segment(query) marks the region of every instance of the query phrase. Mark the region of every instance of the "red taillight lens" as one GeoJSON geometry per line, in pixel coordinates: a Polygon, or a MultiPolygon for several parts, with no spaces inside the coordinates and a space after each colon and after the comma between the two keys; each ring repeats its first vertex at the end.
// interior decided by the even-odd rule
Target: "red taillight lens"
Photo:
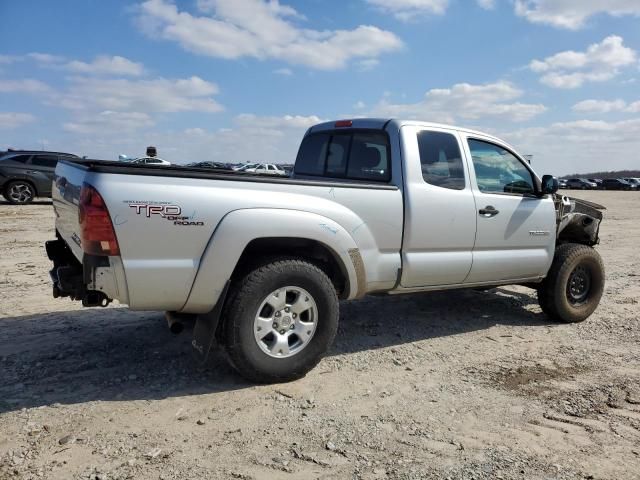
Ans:
{"type": "Polygon", "coordinates": [[[81,233],[81,244],[85,253],[93,255],[106,256],[120,256],[119,247],[115,233],[108,210],[102,197],[95,188],[85,183],[81,189],[79,207],[79,221],[81,233]]]}
{"type": "Polygon", "coordinates": [[[351,121],[353,120],[340,120],[335,122],[335,126],[336,128],[345,127],[351,127],[353,122],[351,121]]]}

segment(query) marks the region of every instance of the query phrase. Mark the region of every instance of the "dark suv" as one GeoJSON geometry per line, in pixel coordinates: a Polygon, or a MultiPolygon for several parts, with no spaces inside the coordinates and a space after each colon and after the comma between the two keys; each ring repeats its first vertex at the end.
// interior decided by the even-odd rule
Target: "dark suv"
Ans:
{"type": "Polygon", "coordinates": [[[25,204],[30,202],[36,197],[50,197],[55,168],[58,160],[68,158],[79,158],[75,155],[66,153],[38,151],[14,150],[0,152],[0,191],[7,201],[14,204],[25,204]]]}
{"type": "Polygon", "coordinates": [[[603,182],[602,188],[606,190],[634,190],[636,187],[623,179],[604,179],[603,182]]]}

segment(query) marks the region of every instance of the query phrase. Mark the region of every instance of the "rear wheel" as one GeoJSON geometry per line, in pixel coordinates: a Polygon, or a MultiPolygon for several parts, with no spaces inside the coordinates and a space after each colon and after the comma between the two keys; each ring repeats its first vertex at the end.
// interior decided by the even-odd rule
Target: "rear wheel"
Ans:
{"type": "Polygon", "coordinates": [[[7,201],[13,204],[26,204],[31,202],[35,196],[35,189],[29,182],[19,180],[8,182],[4,189],[3,194],[7,201]]]}
{"type": "Polygon", "coordinates": [[[292,258],[274,261],[253,270],[237,283],[225,311],[222,338],[230,363],[244,377],[252,381],[263,383],[288,381],[303,377],[309,371],[316,366],[333,342],[337,330],[339,313],[337,294],[330,280],[322,270],[305,260],[292,258]]]}
{"type": "Polygon", "coordinates": [[[559,246],[556,250],[552,265],[547,276],[538,289],[538,297],[539,303],[544,313],[554,320],[567,323],[580,322],[589,317],[597,307],[601,298],[604,287],[604,267],[600,256],[596,250],[591,247],[585,245],[569,243],[559,246]]]}

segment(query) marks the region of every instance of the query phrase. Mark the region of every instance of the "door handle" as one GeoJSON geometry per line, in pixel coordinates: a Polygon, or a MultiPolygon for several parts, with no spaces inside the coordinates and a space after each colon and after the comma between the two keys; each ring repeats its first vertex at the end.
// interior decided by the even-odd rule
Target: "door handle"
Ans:
{"type": "Polygon", "coordinates": [[[489,205],[484,208],[480,208],[479,213],[480,215],[488,218],[497,215],[499,212],[499,210],[495,209],[493,206],[489,205]]]}

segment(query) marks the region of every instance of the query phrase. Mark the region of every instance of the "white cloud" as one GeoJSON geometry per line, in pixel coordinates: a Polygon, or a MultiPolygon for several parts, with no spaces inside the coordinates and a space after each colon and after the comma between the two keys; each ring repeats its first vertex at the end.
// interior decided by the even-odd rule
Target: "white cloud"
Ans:
{"type": "Polygon", "coordinates": [[[192,111],[213,113],[223,110],[222,106],[211,97],[219,92],[216,84],[206,81],[196,76],[184,79],[172,80],[161,78],[149,80],[109,79],[76,77],[71,80],[71,84],[66,92],[51,96],[51,103],[67,108],[77,110],[89,110],[93,109],[126,112],[177,112],[192,111]]]}
{"type": "Polygon", "coordinates": [[[449,0],[366,0],[366,2],[388,13],[392,14],[398,19],[402,21],[410,21],[418,16],[422,16],[430,14],[436,15],[440,15],[444,14],[448,6],[449,0]]]}
{"type": "Polygon", "coordinates": [[[30,59],[36,62],[39,66],[43,67],[68,70],[72,72],[93,75],[134,76],[140,76],[144,74],[145,70],[142,64],[117,55],[112,56],[106,55],[100,55],[96,57],[90,63],[75,59],[68,59],[62,56],[38,52],[32,52],[23,57],[15,57],[22,59],[30,59]]]}
{"type": "Polygon", "coordinates": [[[16,128],[33,122],[37,119],[32,115],[27,113],[7,112],[0,112],[0,128],[5,129],[9,129],[16,128]]]}
{"type": "Polygon", "coordinates": [[[613,16],[633,15],[640,16],[640,0],[515,0],[515,13],[533,23],[548,24],[560,28],[576,30],[585,26],[587,20],[591,17],[598,14],[607,14],[613,16]]]}
{"type": "Polygon", "coordinates": [[[354,59],[370,59],[402,47],[402,41],[391,32],[373,26],[361,25],[352,30],[321,31],[299,28],[290,20],[300,17],[293,8],[280,4],[276,1],[265,2],[261,0],[199,0],[198,5],[200,14],[196,15],[180,10],[167,0],[148,0],[140,6],[139,26],[151,37],[177,41],[185,50],[208,56],[229,59],[248,57],[259,59],[270,58],[323,70],[341,69],[354,59]]]}
{"type": "Polygon", "coordinates": [[[358,70],[363,71],[369,71],[375,68],[380,64],[379,60],[374,58],[375,59],[365,59],[358,62],[357,61],[357,66],[358,70]]]}
{"type": "Polygon", "coordinates": [[[238,125],[245,127],[252,127],[274,129],[293,128],[306,129],[313,125],[324,121],[315,115],[307,116],[294,115],[274,116],[260,116],[253,114],[241,114],[235,117],[234,122],[238,125]]]}
{"type": "Polygon", "coordinates": [[[476,0],[479,6],[484,9],[487,10],[491,10],[495,8],[496,4],[496,0],[476,0]]]}
{"type": "Polygon", "coordinates": [[[219,128],[215,130],[208,130],[199,126],[188,128],[178,131],[159,131],[153,128],[142,128],[139,124],[149,120],[141,114],[124,119],[125,124],[118,128],[120,121],[115,112],[104,112],[101,118],[87,126],[82,122],[78,125],[65,125],[65,129],[75,134],[63,143],[50,145],[52,149],[57,148],[75,152],[95,158],[114,159],[120,154],[138,155],[144,152],[145,145],[155,145],[161,157],[176,163],[186,163],[205,160],[227,162],[241,162],[256,161],[278,163],[293,163],[302,137],[308,126],[323,121],[317,115],[307,115],[264,116],[253,114],[242,114],[234,118],[231,128],[219,128]],[[130,126],[138,130],[129,130],[130,126]]]}
{"type": "Polygon", "coordinates": [[[544,127],[528,128],[500,135],[516,146],[521,152],[533,154],[533,166],[539,174],[547,173],[559,175],[574,173],[584,173],[607,170],[637,168],[637,158],[629,153],[640,150],[640,118],[614,122],[598,121],[584,119],[570,122],[560,122],[544,127]]]}
{"type": "Polygon", "coordinates": [[[284,76],[289,76],[293,75],[293,71],[291,69],[287,68],[280,68],[275,70],[274,69],[273,73],[284,76]]]}
{"type": "Polygon", "coordinates": [[[142,64],[134,62],[126,58],[119,56],[98,56],[90,63],[74,60],[66,64],[65,67],[72,71],[94,75],[104,74],[109,75],[140,76],[144,73],[144,68],[142,64]]]}
{"type": "Polygon", "coordinates": [[[54,64],[64,62],[65,58],[61,56],[49,54],[47,53],[34,52],[27,54],[28,58],[32,59],[38,63],[45,64],[54,64]]]}
{"type": "Polygon", "coordinates": [[[576,112],[599,113],[621,112],[634,113],[640,113],[640,101],[629,103],[621,99],[611,100],[612,101],[588,99],[577,103],[571,108],[576,112]]]}
{"type": "Polygon", "coordinates": [[[21,60],[21,57],[12,55],[8,55],[0,54],[0,65],[5,64],[11,64],[21,60]]]}
{"type": "Polygon", "coordinates": [[[0,93],[20,93],[37,94],[49,92],[51,90],[49,86],[38,80],[26,78],[27,79],[15,80],[0,80],[0,93]]]}
{"type": "Polygon", "coordinates": [[[111,133],[118,134],[129,132],[143,128],[153,126],[154,122],[151,116],[145,113],[135,112],[118,112],[106,110],[98,113],[87,114],[73,121],[64,124],[63,129],[69,132],[83,134],[107,134],[111,133]]]}
{"type": "Polygon", "coordinates": [[[503,81],[494,83],[481,85],[474,85],[466,83],[455,84],[450,88],[429,90],[420,102],[405,104],[394,104],[383,98],[373,110],[373,114],[401,118],[409,118],[449,123],[453,123],[458,119],[473,120],[485,117],[499,117],[509,121],[525,121],[546,111],[546,107],[541,104],[531,104],[513,101],[522,96],[523,92],[510,83],[503,81]]]}
{"type": "Polygon", "coordinates": [[[623,45],[623,39],[618,36],[609,36],[599,43],[591,44],[585,52],[564,51],[548,57],[543,60],[534,60],[530,62],[529,67],[532,71],[541,74],[540,81],[551,87],[568,89],[577,88],[587,82],[600,82],[610,80],[619,74],[622,67],[630,66],[636,62],[636,51],[623,45]]]}

